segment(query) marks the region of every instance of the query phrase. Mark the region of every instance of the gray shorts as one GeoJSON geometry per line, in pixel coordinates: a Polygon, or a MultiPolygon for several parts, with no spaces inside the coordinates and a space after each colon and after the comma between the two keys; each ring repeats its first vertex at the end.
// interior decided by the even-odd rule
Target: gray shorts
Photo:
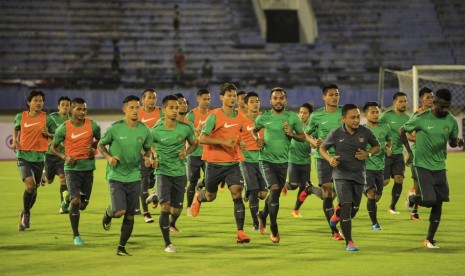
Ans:
{"type": "Polygon", "coordinates": [[[187,183],[187,179],[185,175],[181,176],[169,176],[160,174],[156,175],[157,191],[158,198],[160,203],[169,202],[171,207],[181,209],[183,208],[184,197],[184,193],[186,188],[187,183]]]}
{"type": "Polygon", "coordinates": [[[240,163],[225,166],[206,162],[205,183],[205,187],[207,192],[212,193],[216,193],[218,190],[218,186],[221,182],[225,182],[229,187],[232,185],[237,185],[244,186],[244,178],[240,163]]]}
{"type": "Polygon", "coordinates": [[[278,184],[281,190],[284,186],[286,181],[288,167],[288,163],[273,163],[265,161],[260,161],[260,167],[263,175],[265,179],[268,190],[273,184],[278,184]]]}
{"type": "Polygon", "coordinates": [[[332,182],[332,174],[333,168],[329,163],[327,160],[319,158],[315,158],[315,165],[317,172],[318,177],[319,185],[320,186],[325,183],[329,183],[332,182]]]}
{"type": "Polygon", "coordinates": [[[192,182],[196,182],[200,179],[200,175],[201,169],[205,174],[205,161],[201,160],[201,156],[188,156],[187,176],[189,181],[192,182]]]}
{"type": "Polygon", "coordinates": [[[310,179],[311,165],[309,164],[301,165],[292,163],[288,163],[288,179],[289,183],[298,183],[300,187],[305,187],[310,179]]]}
{"type": "Polygon", "coordinates": [[[125,210],[127,215],[134,215],[135,210],[139,208],[140,182],[141,181],[129,182],[122,182],[114,180],[109,180],[110,196],[110,200],[111,204],[110,207],[112,209],[113,213],[118,211],[125,210]]]}
{"type": "Polygon", "coordinates": [[[64,174],[64,160],[57,156],[52,154],[46,154],[45,163],[45,170],[47,179],[52,179],[57,175],[64,174]]]}
{"type": "Polygon", "coordinates": [[[70,199],[74,198],[78,196],[85,197],[86,205],[90,199],[93,183],[93,171],[91,170],[89,171],[65,171],[66,184],[70,193],[70,199]]]}
{"type": "Polygon", "coordinates": [[[339,204],[352,203],[354,207],[359,207],[362,197],[364,186],[362,183],[358,183],[354,181],[350,180],[342,179],[335,179],[333,183],[335,189],[339,204]]]}
{"type": "Polygon", "coordinates": [[[375,189],[376,193],[376,195],[382,195],[384,185],[383,184],[384,180],[383,176],[384,174],[383,170],[366,170],[366,182],[367,182],[364,188],[364,194],[366,194],[368,190],[373,189],[375,189]]]}
{"type": "Polygon", "coordinates": [[[416,169],[420,191],[421,193],[422,201],[436,201],[449,202],[449,188],[446,174],[446,170],[436,170],[438,171],[429,170],[419,167],[415,167],[416,169]]]}
{"type": "Polygon", "coordinates": [[[385,159],[384,178],[386,180],[394,177],[394,175],[399,175],[404,176],[405,168],[404,154],[393,154],[389,157],[385,155],[385,159]]]}
{"type": "Polygon", "coordinates": [[[249,191],[255,190],[264,191],[266,190],[266,183],[262,174],[259,168],[259,163],[255,163],[243,162],[242,167],[244,174],[246,182],[246,190],[249,191]]]}
{"type": "Polygon", "coordinates": [[[21,175],[22,180],[24,181],[27,177],[31,177],[32,176],[35,182],[36,186],[36,187],[40,185],[44,166],[44,162],[30,162],[22,159],[18,159],[17,161],[17,165],[21,175]]]}

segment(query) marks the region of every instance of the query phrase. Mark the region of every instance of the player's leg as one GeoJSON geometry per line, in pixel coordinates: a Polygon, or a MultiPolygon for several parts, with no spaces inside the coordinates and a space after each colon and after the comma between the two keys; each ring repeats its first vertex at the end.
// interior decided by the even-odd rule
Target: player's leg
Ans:
{"type": "Polygon", "coordinates": [[[24,231],[26,228],[30,228],[30,211],[33,206],[36,199],[37,193],[37,188],[39,184],[44,164],[43,162],[29,162],[18,158],[18,166],[25,188],[23,195],[23,209],[20,213],[18,227],[20,231],[24,231]]]}
{"type": "Polygon", "coordinates": [[[126,206],[122,205],[117,209],[122,209],[117,211],[118,215],[121,215],[122,211],[125,211],[122,224],[121,229],[119,244],[117,250],[117,255],[124,256],[131,255],[127,252],[125,247],[132,234],[134,226],[134,220],[135,210],[139,205],[140,190],[141,188],[140,181],[135,181],[133,182],[123,183],[121,182],[117,184],[121,186],[124,185],[121,190],[121,200],[124,200],[126,206]]]}
{"type": "Polygon", "coordinates": [[[364,188],[364,193],[367,197],[367,202],[366,206],[372,225],[372,230],[381,230],[381,227],[379,225],[377,217],[377,195],[379,192],[379,186],[383,187],[383,176],[381,170],[366,170],[366,184],[364,188]]]}
{"type": "Polygon", "coordinates": [[[171,203],[170,214],[171,214],[170,219],[170,232],[182,232],[176,227],[176,223],[181,213],[183,207],[184,199],[184,192],[186,188],[187,184],[187,179],[185,175],[181,176],[171,177],[172,181],[171,194],[170,199],[171,203]]]}
{"type": "Polygon", "coordinates": [[[393,160],[391,167],[391,172],[393,176],[394,182],[394,186],[393,184],[391,195],[392,197],[390,205],[388,211],[392,214],[400,214],[400,212],[396,209],[396,205],[399,199],[402,192],[403,181],[404,177],[405,165],[403,154],[398,154],[390,156],[393,160]]]}
{"type": "Polygon", "coordinates": [[[81,187],[83,184],[83,177],[79,171],[66,171],[65,174],[66,180],[69,186],[70,196],[69,218],[73,234],[74,245],[83,245],[84,243],[80,237],[79,228],[80,217],[81,191],[81,187]]]}
{"type": "Polygon", "coordinates": [[[198,181],[200,178],[200,172],[202,164],[204,165],[204,162],[197,156],[189,156],[188,158],[187,171],[187,175],[189,182],[189,184],[186,191],[187,203],[187,215],[191,217],[191,207],[196,190],[198,181]]]}
{"type": "MultiPolygon", "coordinates": [[[[305,164],[307,165],[297,165],[297,171],[295,174],[297,175],[297,179],[298,187],[299,187],[295,204],[294,209],[292,215],[295,217],[301,217],[299,210],[304,201],[300,201],[300,194],[307,188],[307,184],[310,178],[310,164],[305,164]]],[[[291,166],[290,165],[289,170],[290,171],[291,170],[291,166]]]]}
{"type": "Polygon", "coordinates": [[[354,251],[358,250],[354,244],[352,238],[352,212],[354,201],[354,184],[355,182],[347,180],[336,179],[334,181],[335,191],[339,202],[340,210],[340,223],[342,232],[346,240],[346,250],[350,251],[354,251]]]}
{"type": "Polygon", "coordinates": [[[259,209],[259,193],[260,189],[259,184],[260,186],[258,163],[253,163],[245,162],[242,164],[243,174],[244,172],[246,186],[244,188],[246,189],[245,194],[248,199],[249,203],[249,208],[251,216],[253,223],[253,231],[259,231],[259,224],[257,216],[259,209]]]}
{"type": "Polygon", "coordinates": [[[168,248],[171,243],[170,236],[170,220],[171,198],[171,192],[173,184],[173,180],[171,177],[164,175],[156,175],[157,189],[160,204],[161,208],[159,220],[159,225],[164,241],[165,245],[165,249],[168,248]]]}
{"type": "Polygon", "coordinates": [[[230,191],[234,206],[234,215],[236,223],[237,231],[237,243],[246,243],[250,242],[250,236],[245,235],[244,231],[245,213],[245,206],[243,202],[242,196],[242,192],[244,187],[244,178],[241,164],[238,163],[229,167],[224,180],[227,185],[230,191]]]}
{"type": "Polygon", "coordinates": [[[207,162],[206,166],[205,177],[205,190],[199,190],[195,193],[193,201],[191,208],[192,216],[194,217],[198,216],[200,208],[202,202],[210,202],[215,200],[217,195],[218,187],[218,183],[222,182],[225,178],[227,174],[228,168],[230,166],[223,166],[212,163],[207,162]]]}

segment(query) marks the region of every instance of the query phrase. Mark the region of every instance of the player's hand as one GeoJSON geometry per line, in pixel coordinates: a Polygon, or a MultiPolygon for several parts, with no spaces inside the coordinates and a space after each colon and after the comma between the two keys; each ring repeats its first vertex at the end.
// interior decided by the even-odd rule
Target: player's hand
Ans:
{"type": "Polygon", "coordinates": [[[359,148],[358,149],[358,150],[355,155],[355,157],[359,160],[364,160],[368,158],[369,156],[369,155],[368,151],[363,150],[359,148]]]}
{"type": "Polygon", "coordinates": [[[233,147],[235,143],[234,139],[231,137],[226,138],[223,142],[223,146],[224,145],[228,147],[233,147]]]}
{"type": "Polygon", "coordinates": [[[11,147],[11,148],[16,154],[17,150],[19,150],[19,143],[18,143],[15,141],[13,141],[13,143],[11,147]]]}
{"type": "Polygon", "coordinates": [[[119,158],[116,156],[111,156],[111,157],[107,159],[107,160],[111,167],[112,165],[113,167],[116,166],[119,161],[119,158]]]}
{"type": "Polygon", "coordinates": [[[185,159],[187,155],[185,150],[181,150],[180,152],[179,150],[179,157],[181,160],[185,159]]]}
{"type": "Polygon", "coordinates": [[[48,132],[48,128],[45,126],[44,125],[41,129],[41,132],[44,137],[48,138],[52,136],[53,135],[48,132]]]}
{"type": "Polygon", "coordinates": [[[75,159],[73,156],[67,156],[69,155],[65,156],[64,161],[65,164],[70,166],[74,165],[76,160],[75,159]]]}
{"type": "Polygon", "coordinates": [[[386,152],[385,150],[386,156],[390,157],[392,154],[392,147],[386,147],[386,152]]]}
{"type": "Polygon", "coordinates": [[[95,153],[96,149],[92,147],[90,149],[89,147],[88,154],[89,157],[94,157],[95,155],[95,153]]]}
{"type": "Polygon", "coordinates": [[[329,162],[329,163],[333,168],[338,166],[339,162],[338,158],[341,156],[333,156],[329,162]]]}
{"type": "Polygon", "coordinates": [[[316,146],[318,149],[320,147],[323,142],[323,139],[322,138],[318,138],[316,141],[315,147],[316,146]]]}
{"type": "Polygon", "coordinates": [[[457,142],[458,147],[463,147],[464,145],[464,140],[459,138],[458,137],[457,142]]]}
{"type": "Polygon", "coordinates": [[[259,147],[261,149],[264,145],[265,143],[263,139],[257,139],[256,142],[257,147],[259,147]]]}
{"type": "Polygon", "coordinates": [[[144,159],[144,166],[147,167],[147,168],[152,166],[152,163],[149,157],[143,157],[144,159]]]}
{"type": "Polygon", "coordinates": [[[288,136],[292,136],[292,130],[287,121],[286,120],[283,124],[283,129],[286,135],[288,136]]]}
{"type": "Polygon", "coordinates": [[[409,167],[412,163],[414,157],[413,152],[408,152],[408,157],[405,163],[407,167],[408,166],[409,167]]]}
{"type": "Polygon", "coordinates": [[[152,160],[152,168],[157,168],[159,164],[158,161],[158,159],[156,158],[152,160]]]}

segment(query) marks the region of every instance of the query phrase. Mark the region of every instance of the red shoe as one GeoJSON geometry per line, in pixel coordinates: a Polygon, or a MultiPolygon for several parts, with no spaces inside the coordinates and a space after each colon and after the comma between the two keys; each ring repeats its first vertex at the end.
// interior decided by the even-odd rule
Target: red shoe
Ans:
{"type": "Polygon", "coordinates": [[[201,204],[202,203],[198,201],[199,192],[196,192],[194,196],[193,201],[191,207],[191,212],[193,217],[194,217],[198,216],[201,204]]]}
{"type": "Polygon", "coordinates": [[[333,236],[333,240],[339,241],[340,240],[344,240],[344,237],[339,233],[334,233],[333,236]]]}
{"type": "Polygon", "coordinates": [[[287,196],[287,193],[288,191],[286,187],[283,187],[281,192],[283,196],[287,196]]]}
{"type": "Polygon", "coordinates": [[[275,237],[271,231],[270,236],[270,238],[273,243],[279,243],[280,241],[280,237],[279,232],[275,237]]]}
{"type": "Polygon", "coordinates": [[[329,223],[331,227],[335,227],[339,221],[340,219],[341,218],[337,215],[337,211],[340,210],[340,205],[337,205],[331,218],[330,219],[329,223]]]}
{"type": "Polygon", "coordinates": [[[242,230],[238,230],[237,233],[237,243],[249,243],[251,239],[249,236],[245,235],[244,231],[242,230]]]}
{"type": "Polygon", "coordinates": [[[299,197],[299,201],[301,202],[304,202],[306,199],[308,195],[306,189],[305,189],[300,193],[299,197]]]}

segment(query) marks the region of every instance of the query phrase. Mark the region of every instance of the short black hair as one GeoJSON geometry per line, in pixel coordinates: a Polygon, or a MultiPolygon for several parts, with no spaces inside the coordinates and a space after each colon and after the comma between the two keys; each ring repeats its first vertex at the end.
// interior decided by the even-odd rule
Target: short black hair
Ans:
{"type": "Polygon", "coordinates": [[[349,110],[355,109],[359,108],[354,104],[350,103],[346,104],[342,107],[342,115],[344,118],[347,114],[349,110]]]}
{"type": "Polygon", "coordinates": [[[196,96],[200,96],[206,94],[210,94],[210,93],[207,89],[203,88],[201,89],[199,89],[196,94],[198,95],[196,96]]]}
{"type": "Polygon", "coordinates": [[[62,101],[67,101],[71,102],[71,99],[69,97],[65,96],[61,96],[58,100],[58,104],[57,102],[58,106],[61,102],[62,101]]]}
{"type": "Polygon", "coordinates": [[[369,101],[365,103],[363,107],[363,112],[366,113],[368,111],[369,107],[376,106],[374,107],[379,107],[379,104],[377,102],[371,101],[369,101]]]}
{"type": "Polygon", "coordinates": [[[166,107],[168,102],[168,101],[172,100],[177,102],[178,101],[178,97],[176,95],[172,94],[165,96],[162,101],[162,107],[166,107]]]}
{"type": "Polygon", "coordinates": [[[309,112],[310,113],[314,112],[313,111],[313,106],[309,103],[305,102],[307,103],[303,103],[300,107],[302,107],[307,108],[307,109],[309,112]]]}
{"type": "Polygon", "coordinates": [[[255,92],[248,92],[244,98],[244,102],[247,104],[249,100],[250,97],[255,97],[259,98],[259,95],[255,92]]]}
{"type": "Polygon", "coordinates": [[[174,94],[178,99],[181,98],[185,98],[183,94],[181,93],[176,93],[174,94]]]}
{"type": "Polygon", "coordinates": [[[435,96],[437,98],[439,98],[446,101],[451,101],[452,97],[452,96],[451,92],[447,89],[440,89],[436,91],[435,96]]]}
{"type": "Polygon", "coordinates": [[[395,100],[399,97],[404,96],[406,97],[407,95],[403,92],[399,92],[401,91],[397,92],[393,95],[393,100],[395,100]]]}
{"type": "Polygon", "coordinates": [[[242,90],[238,92],[237,91],[237,96],[244,95],[246,94],[246,92],[242,90]]]}
{"type": "Polygon", "coordinates": [[[224,96],[227,91],[233,91],[231,90],[237,91],[237,87],[234,84],[230,83],[225,83],[220,86],[220,95],[223,96],[224,96]]]}
{"type": "Polygon", "coordinates": [[[279,87],[276,87],[272,89],[270,93],[270,99],[272,98],[272,94],[277,91],[283,92],[283,93],[287,99],[287,93],[283,88],[279,87]]]}
{"type": "Polygon", "coordinates": [[[149,92],[157,94],[157,93],[154,89],[148,88],[144,90],[141,94],[141,98],[145,98],[146,94],[149,92]]]}
{"type": "Polygon", "coordinates": [[[28,95],[27,98],[27,102],[31,102],[32,98],[37,96],[41,96],[44,101],[45,101],[45,96],[44,92],[43,92],[40,90],[31,90],[28,95]]]}
{"type": "Polygon", "coordinates": [[[422,98],[424,94],[429,93],[433,93],[433,92],[430,88],[426,87],[423,87],[419,92],[419,98],[422,98]]]}
{"type": "Polygon", "coordinates": [[[336,84],[332,83],[328,84],[323,85],[322,90],[322,94],[325,95],[326,95],[327,91],[331,89],[337,89],[338,91],[338,86],[336,84]]]}
{"type": "Polygon", "coordinates": [[[126,97],[125,97],[123,101],[123,105],[131,101],[140,101],[140,98],[134,95],[130,95],[126,97]]]}
{"type": "Polygon", "coordinates": [[[77,98],[73,98],[71,101],[71,106],[75,105],[76,104],[85,104],[86,102],[83,98],[75,97],[77,98]]]}

